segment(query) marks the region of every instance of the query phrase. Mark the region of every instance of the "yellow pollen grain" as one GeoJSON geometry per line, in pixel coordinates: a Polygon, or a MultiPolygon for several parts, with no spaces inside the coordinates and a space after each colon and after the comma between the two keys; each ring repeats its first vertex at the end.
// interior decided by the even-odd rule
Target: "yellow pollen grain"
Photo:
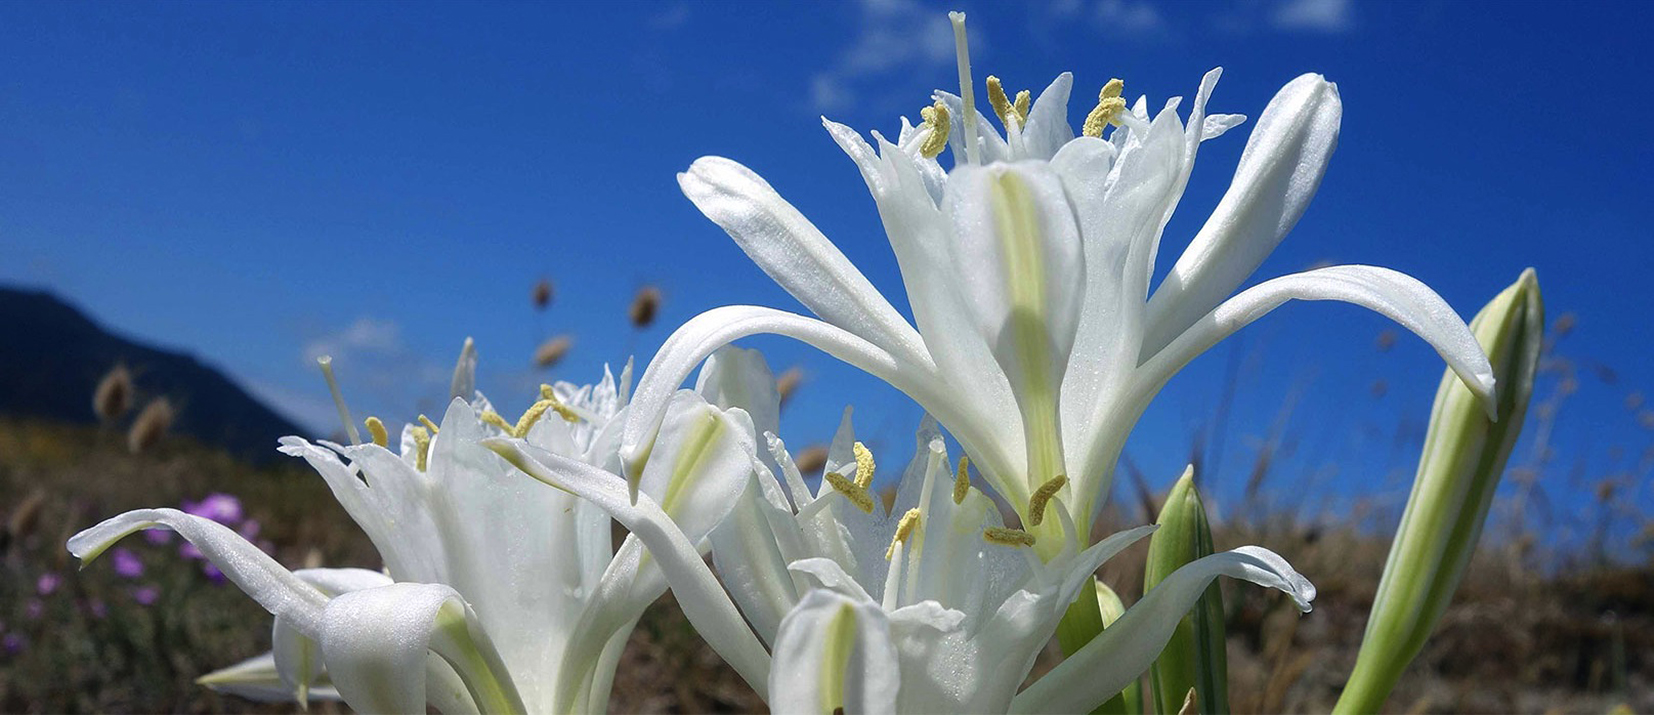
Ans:
{"type": "Polygon", "coordinates": [[[1100,91],[1098,104],[1088,115],[1082,127],[1082,135],[1100,138],[1105,127],[1110,124],[1119,125],[1118,118],[1121,112],[1125,111],[1126,102],[1121,96],[1123,89],[1123,81],[1114,77],[1100,91]]]}
{"type": "Polygon", "coordinates": [[[1022,90],[1017,93],[1013,106],[1019,117],[1021,123],[1026,123],[1031,107],[1031,92],[1028,90],[1022,90]]]}
{"type": "Polygon", "coordinates": [[[953,501],[956,505],[962,503],[968,494],[970,486],[970,482],[968,472],[968,458],[962,455],[959,460],[952,495],[953,501]]]}
{"type": "Polygon", "coordinates": [[[541,399],[546,400],[556,400],[554,388],[549,384],[541,383],[539,390],[541,399]]]}
{"type": "Polygon", "coordinates": [[[1028,511],[1030,525],[1039,526],[1043,521],[1046,508],[1050,500],[1067,482],[1066,475],[1058,475],[1040,486],[1030,498],[1028,511]]]}
{"type": "Polygon", "coordinates": [[[841,475],[835,472],[827,472],[823,477],[834,489],[844,495],[852,504],[865,513],[871,514],[873,510],[873,500],[871,495],[867,490],[841,475]]]}
{"type": "Polygon", "coordinates": [[[1035,545],[1036,541],[1035,537],[1031,534],[1022,530],[997,527],[987,527],[982,534],[985,541],[999,545],[1018,547],[1031,547],[1035,545]]]}
{"type": "Polygon", "coordinates": [[[893,558],[895,549],[898,544],[906,541],[910,536],[914,528],[918,526],[921,516],[921,511],[917,507],[907,511],[900,520],[890,545],[887,549],[886,556],[887,561],[893,558]]]}
{"type": "Polygon", "coordinates": [[[419,471],[426,471],[428,463],[428,455],[431,437],[425,427],[414,427],[409,431],[415,443],[416,455],[416,466],[419,471]]]}
{"type": "Polygon", "coordinates": [[[439,430],[438,426],[429,418],[425,414],[420,414],[417,419],[429,430],[431,434],[435,435],[439,430]]]}
{"type": "Polygon", "coordinates": [[[945,104],[938,99],[933,106],[922,109],[921,114],[925,125],[930,127],[931,133],[919,147],[920,154],[926,158],[934,159],[947,147],[947,143],[951,129],[950,116],[945,104]]]}
{"type": "Polygon", "coordinates": [[[388,433],[386,428],[382,421],[375,416],[368,416],[364,423],[370,434],[374,444],[381,447],[388,447],[388,433]]]}
{"type": "Polygon", "coordinates": [[[988,99],[994,111],[1004,125],[1009,126],[1011,118],[1015,116],[1015,108],[1007,96],[1000,81],[997,76],[989,75],[986,80],[988,99]]]}
{"type": "Polygon", "coordinates": [[[480,414],[479,418],[484,422],[497,427],[508,434],[514,434],[515,426],[513,425],[496,412],[489,410],[480,414]]]}
{"type": "Polygon", "coordinates": [[[862,442],[858,441],[853,444],[853,453],[856,464],[855,485],[864,490],[868,489],[872,484],[875,468],[874,456],[862,442]]]}

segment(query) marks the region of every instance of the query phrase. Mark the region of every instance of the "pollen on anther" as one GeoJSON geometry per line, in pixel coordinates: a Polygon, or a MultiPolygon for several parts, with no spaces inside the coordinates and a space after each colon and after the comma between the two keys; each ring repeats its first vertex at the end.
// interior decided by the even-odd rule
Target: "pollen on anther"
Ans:
{"type": "Polygon", "coordinates": [[[1049,502],[1060,489],[1066,485],[1067,480],[1065,475],[1058,475],[1040,486],[1029,499],[1029,523],[1034,526],[1040,525],[1043,521],[1046,508],[1049,502]]]}
{"type": "Polygon", "coordinates": [[[875,461],[871,452],[862,442],[856,441],[852,449],[856,464],[855,485],[866,491],[871,485],[875,469],[875,461]]]}
{"type": "Polygon", "coordinates": [[[968,472],[968,457],[961,455],[958,464],[952,495],[953,502],[957,505],[962,503],[968,495],[970,484],[968,472]]]}
{"type": "Polygon", "coordinates": [[[1126,102],[1121,96],[1123,89],[1123,81],[1115,77],[1105,84],[1099,94],[1098,104],[1088,115],[1082,127],[1082,134],[1089,137],[1100,138],[1105,127],[1110,124],[1119,125],[1118,117],[1126,108],[1126,102]]]}
{"type": "Polygon", "coordinates": [[[913,531],[919,524],[921,517],[921,511],[917,507],[907,511],[900,520],[890,545],[887,549],[886,560],[892,559],[897,545],[906,541],[911,535],[913,531]]]}
{"type": "Polygon", "coordinates": [[[983,535],[984,540],[998,545],[1018,547],[1031,547],[1035,545],[1037,539],[1031,534],[1023,530],[998,527],[989,527],[984,530],[983,535]]]}
{"type": "Polygon", "coordinates": [[[364,423],[369,432],[372,439],[373,443],[380,447],[388,447],[388,433],[386,428],[382,421],[375,416],[368,416],[364,423]]]}
{"type": "Polygon", "coordinates": [[[873,502],[872,495],[864,488],[859,486],[851,480],[836,472],[827,472],[823,477],[834,489],[843,495],[854,505],[863,512],[871,514],[873,510],[873,502]]]}
{"type": "Polygon", "coordinates": [[[417,419],[434,435],[439,432],[438,426],[427,416],[423,414],[419,414],[417,419]]]}
{"type": "Polygon", "coordinates": [[[924,126],[930,127],[930,134],[919,147],[920,154],[926,158],[935,159],[947,146],[947,142],[951,128],[949,112],[945,104],[937,100],[934,105],[921,110],[921,116],[924,121],[924,126]]]}
{"type": "Polygon", "coordinates": [[[430,433],[423,427],[414,427],[409,432],[415,442],[416,456],[416,468],[422,472],[426,471],[428,464],[428,455],[430,443],[430,433]]]}
{"type": "Polygon", "coordinates": [[[481,413],[479,417],[482,421],[498,428],[508,434],[514,434],[516,427],[496,412],[489,410],[481,413]]]}

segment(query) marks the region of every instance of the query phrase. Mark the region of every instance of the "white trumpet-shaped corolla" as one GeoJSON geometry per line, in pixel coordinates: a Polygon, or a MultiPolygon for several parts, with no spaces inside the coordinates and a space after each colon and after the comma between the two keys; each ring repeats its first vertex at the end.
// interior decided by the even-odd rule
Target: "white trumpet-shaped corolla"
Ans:
{"type": "MultiPolygon", "coordinates": [[[[1319,186],[1338,138],[1342,107],[1337,86],[1312,73],[1288,82],[1267,105],[1250,135],[1227,193],[1155,291],[1149,288],[1162,233],[1187,184],[1199,145],[1242,123],[1242,116],[1206,113],[1220,69],[1205,75],[1184,118],[1175,97],[1151,117],[1145,98],[1127,110],[1118,80],[1109,82],[1077,137],[1067,117],[1072,75],[1062,73],[1032,102],[1010,103],[991,77],[989,85],[1005,134],[974,109],[962,50],[963,99],[941,91],[917,128],[904,119],[895,144],[874,131],[876,149],[850,128],[824,119],[825,128],[858,168],[876,204],[900,270],[914,321],[910,323],[815,226],[754,171],[729,159],[705,156],[678,177],[683,192],[705,215],[725,230],[758,266],[818,317],[813,318],[761,306],[727,306],[701,313],[674,332],[647,368],[626,425],[622,458],[630,465],[646,457],[667,398],[716,348],[749,335],[769,332],[802,340],[899,388],[936,417],[961,444],[991,486],[1028,521],[1029,500],[1062,475],[1061,500],[1083,536],[1106,496],[1124,440],[1154,395],[1192,358],[1290,299],[1352,302],[1389,317],[1429,342],[1476,395],[1490,405],[1495,383],[1487,361],[1459,315],[1422,282],[1390,269],[1359,265],[1332,266],[1275,278],[1234,294],[1298,221],[1319,186]],[[951,146],[953,167],[945,170],[935,157],[951,146]]],[[[1048,519],[1035,533],[1057,537],[1058,523],[1048,519]]],[[[1056,554],[1055,540],[1041,540],[1041,555],[1056,554]]]]}
{"type": "MultiPolygon", "coordinates": [[[[619,425],[628,399],[629,367],[618,384],[608,373],[598,386],[543,386],[540,400],[515,424],[500,417],[473,387],[474,354],[468,344],[454,380],[456,395],[440,422],[404,428],[399,453],[389,449],[382,422],[366,420],[374,440],[350,446],[285,437],[281,451],[304,459],[317,470],[384,559],[385,573],[355,569],[288,570],[234,532],[208,520],[167,509],[130,511],[72,537],[68,549],[87,562],[123,536],[144,528],[171,528],[193,543],[233,581],[276,617],[272,652],[202,678],[204,685],[260,697],[338,697],[365,712],[550,712],[604,710],[621,650],[639,616],[667,587],[661,568],[632,536],[614,549],[609,516],[580,498],[530,480],[481,443],[505,435],[597,470],[615,469],[619,425]]],[[[743,480],[755,447],[751,422],[742,411],[715,408],[688,390],[670,400],[656,457],[643,477],[643,491],[663,505],[692,541],[698,541],[732,506],[715,483],[743,480]]]]}
{"type": "MultiPolygon", "coordinates": [[[[725,347],[708,360],[695,389],[718,407],[748,411],[768,441],[769,460],[756,460],[734,509],[712,533],[712,553],[724,586],[741,612],[716,626],[724,631],[750,631],[771,647],[767,700],[776,712],[1002,712],[1009,710],[1085,710],[1104,701],[1149,667],[1179,620],[1215,576],[1230,575],[1286,591],[1307,611],[1315,589],[1272,552],[1249,547],[1199,560],[1144,598],[1133,616],[1072,656],[1021,698],[1016,694],[1064,613],[1103,562],[1153,530],[1153,526],[1124,531],[1081,551],[1072,532],[1047,560],[1034,555],[1028,533],[1005,528],[995,502],[970,484],[965,465],[952,469],[938,425],[927,416],[917,434],[917,453],[904,472],[888,512],[868,490],[874,464],[871,453],[855,440],[848,412],[829,450],[826,475],[818,489],[810,489],[775,432],[776,397],[770,372],[757,352],[725,347]]],[[[494,447],[531,475],[594,501],[641,535],[652,552],[691,556],[667,537],[676,527],[653,511],[647,488],[636,507],[628,503],[625,480],[508,440],[491,440],[494,447]]],[[[681,605],[728,613],[730,596],[693,578],[671,584],[681,605]]],[[[1073,532],[1073,523],[1054,496],[1050,507],[1063,531],[1073,532]]],[[[755,656],[749,652],[727,653],[718,643],[738,640],[727,636],[708,640],[732,662],[755,656]]]]}

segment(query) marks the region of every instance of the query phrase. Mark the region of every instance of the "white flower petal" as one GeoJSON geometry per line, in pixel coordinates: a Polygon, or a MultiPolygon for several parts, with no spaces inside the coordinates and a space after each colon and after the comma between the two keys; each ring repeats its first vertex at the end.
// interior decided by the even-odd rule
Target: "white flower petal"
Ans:
{"type": "Polygon", "coordinates": [[[708,404],[694,391],[680,390],[669,404],[655,448],[641,478],[640,490],[651,497],[677,526],[690,543],[699,543],[731,510],[745,486],[752,471],[756,445],[750,418],[741,409],[721,410],[708,404]]]}
{"type": "Polygon", "coordinates": [[[537,480],[587,499],[611,515],[648,546],[649,553],[659,565],[690,622],[713,649],[721,655],[762,697],[768,684],[769,657],[698,552],[696,547],[647,494],[638,494],[635,504],[631,501],[625,479],[579,462],[540,450],[516,440],[490,438],[482,443],[537,480]]]}
{"type": "MultiPolygon", "coordinates": [[[[272,662],[286,687],[289,698],[294,698],[303,706],[308,700],[314,684],[325,674],[317,643],[288,624],[285,616],[276,615],[272,629],[272,662]]],[[[390,577],[381,572],[358,568],[328,569],[317,568],[294,571],[295,576],[315,587],[330,598],[342,593],[387,585],[393,582],[390,577]]]]}
{"type": "Polygon", "coordinates": [[[527,711],[507,670],[472,611],[451,587],[434,584],[399,583],[346,593],[334,598],[324,610],[319,641],[327,669],[337,689],[355,710],[367,712],[423,712],[427,705],[427,665],[430,652],[435,652],[459,674],[473,703],[484,713],[527,711]]]}
{"type": "Polygon", "coordinates": [[[867,713],[894,713],[900,680],[897,652],[892,640],[889,620],[875,604],[857,601],[837,593],[820,589],[811,591],[783,621],[776,643],[774,667],[771,674],[771,710],[782,713],[832,713],[839,708],[847,715],[867,713]]]}
{"type": "Polygon", "coordinates": [[[1144,355],[1152,355],[1234,291],[1249,277],[1297,222],[1317,190],[1338,139],[1342,108],[1336,86],[1315,73],[1293,79],[1277,93],[1260,117],[1245,148],[1228,192],[1157,290],[1149,305],[1150,334],[1145,336],[1144,355]]]}
{"type": "Polygon", "coordinates": [[[754,472],[730,515],[709,535],[714,562],[719,576],[740,610],[767,645],[773,643],[781,620],[799,600],[800,594],[787,568],[787,555],[783,553],[776,529],[785,527],[791,520],[791,513],[778,513],[779,509],[764,498],[760,475],[754,472]]]}
{"type": "Polygon", "coordinates": [[[1025,156],[1048,161],[1075,136],[1068,119],[1068,107],[1073,78],[1071,73],[1065,72],[1057,76],[1040,94],[1033,103],[1021,135],[1025,156]]]}
{"type": "Polygon", "coordinates": [[[1493,372],[1485,354],[1461,318],[1435,293],[1420,281],[1394,270],[1370,266],[1350,265],[1322,268],[1273,279],[1246,290],[1217,307],[1142,366],[1144,396],[1153,394],[1173,373],[1224,338],[1290,300],[1336,300],[1363,306],[1387,317],[1428,341],[1491,412],[1495,409],[1493,372]]]}
{"type": "Polygon", "coordinates": [[[216,521],[191,515],[172,509],[147,509],[126,512],[78,533],[67,542],[68,550],[85,564],[94,559],[115,542],[136,531],[148,528],[163,527],[173,530],[200,550],[203,557],[220,569],[227,578],[271,613],[287,618],[302,632],[315,636],[319,629],[321,612],[327,603],[327,597],[314,587],[306,583],[237,533],[216,521]]]}
{"type": "Polygon", "coordinates": [[[760,351],[730,346],[719,349],[705,361],[693,389],[708,402],[722,409],[739,408],[745,411],[751,419],[755,433],[759,435],[779,433],[780,400],[774,376],[760,351]]]}
{"type": "Polygon", "coordinates": [[[677,178],[684,193],[711,220],[723,227],[756,264],[781,286],[822,319],[848,331],[894,354],[919,355],[922,342],[917,332],[894,309],[855,266],[800,213],[759,176],[741,164],[719,157],[702,157],[677,178]]]}
{"type": "MultiPolygon", "coordinates": [[[[278,671],[273,653],[265,653],[198,677],[195,682],[221,694],[233,695],[257,702],[288,702],[294,700],[294,691],[291,685],[285,682],[278,671]]],[[[310,685],[307,697],[311,700],[338,701],[342,699],[330,683],[318,682],[310,685]]]]}
{"type": "Polygon", "coordinates": [[[1172,573],[1098,636],[1013,699],[1011,712],[1086,712],[1110,698],[1143,673],[1158,656],[1179,622],[1215,578],[1224,575],[1288,592],[1302,611],[1308,611],[1316,589],[1276,554],[1257,547],[1244,547],[1198,559],[1172,573]]]}

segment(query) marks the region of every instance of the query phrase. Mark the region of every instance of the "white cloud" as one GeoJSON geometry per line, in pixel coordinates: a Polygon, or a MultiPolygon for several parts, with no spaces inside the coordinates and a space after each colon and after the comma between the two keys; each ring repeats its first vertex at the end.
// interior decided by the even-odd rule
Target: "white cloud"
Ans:
{"type": "Polygon", "coordinates": [[[360,317],[343,330],[321,336],[311,340],[304,347],[304,356],[307,362],[312,362],[322,356],[340,357],[364,352],[375,353],[393,353],[403,350],[403,345],[399,325],[391,321],[360,317]]]}
{"type": "MultiPolygon", "coordinates": [[[[829,69],[815,74],[811,80],[811,99],[815,111],[826,112],[843,109],[856,102],[855,85],[862,80],[903,71],[929,70],[950,67],[954,60],[953,35],[946,17],[912,0],[862,0],[859,4],[858,26],[855,36],[829,69]]],[[[973,32],[973,40],[979,39],[977,33],[973,32]]]]}
{"type": "Polygon", "coordinates": [[[1286,0],[1274,8],[1270,18],[1271,27],[1282,30],[1309,31],[1329,33],[1341,33],[1353,27],[1353,4],[1351,0],[1286,0]]]}
{"type": "Polygon", "coordinates": [[[1147,0],[1104,0],[1096,6],[1095,20],[1105,31],[1142,35],[1160,33],[1168,27],[1166,21],[1153,4],[1147,0]]]}
{"type": "Polygon", "coordinates": [[[647,22],[650,27],[658,31],[672,30],[682,26],[690,19],[691,9],[689,3],[685,1],[680,1],[669,5],[649,16],[647,22]]]}
{"type": "MultiPolygon", "coordinates": [[[[450,383],[453,358],[437,359],[413,350],[404,341],[400,325],[393,321],[361,316],[342,329],[315,337],[304,344],[302,354],[307,369],[314,370],[315,358],[325,355],[331,356],[343,390],[353,410],[364,409],[364,414],[380,414],[389,425],[393,417],[411,416],[423,410],[442,410],[450,383]]],[[[299,403],[291,403],[296,410],[299,403]]]]}

